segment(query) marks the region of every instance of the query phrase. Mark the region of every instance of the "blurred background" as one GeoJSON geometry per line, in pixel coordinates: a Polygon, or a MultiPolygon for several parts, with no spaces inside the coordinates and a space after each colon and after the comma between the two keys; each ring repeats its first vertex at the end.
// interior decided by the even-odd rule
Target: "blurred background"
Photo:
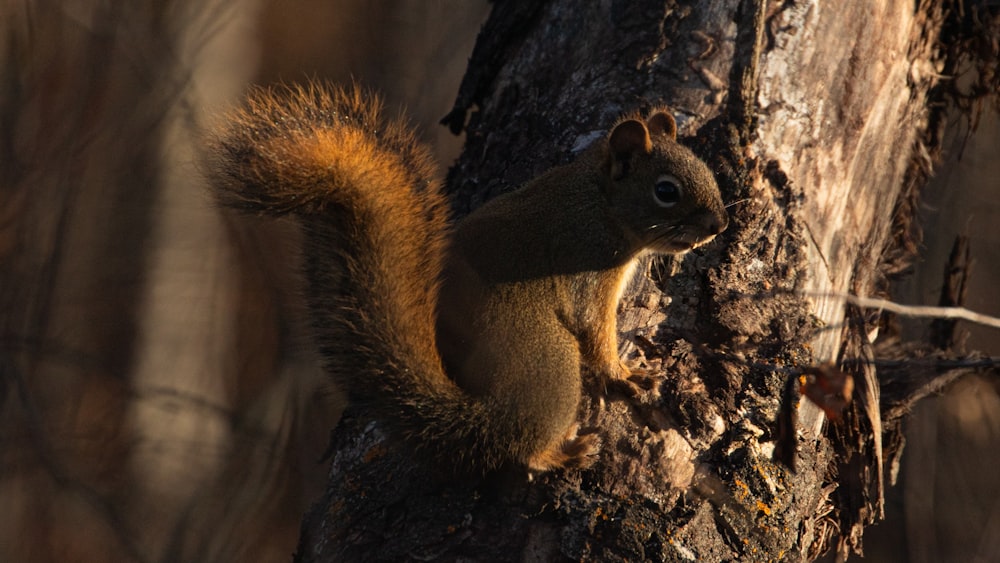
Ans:
{"type": "MultiPolygon", "coordinates": [[[[0,4],[0,341],[0,561],[52,562],[145,561],[287,561],[294,550],[302,514],[323,489],[327,464],[320,461],[342,402],[326,384],[304,329],[296,279],[295,228],[290,224],[224,214],[213,205],[199,173],[199,142],[214,117],[239,100],[250,85],[317,79],[360,83],[382,91],[390,108],[403,107],[446,167],[462,144],[436,122],[449,111],[487,5],[484,0],[307,0],[9,1],[0,4]]],[[[890,491],[889,520],[868,532],[869,561],[988,561],[1000,554],[1000,404],[996,382],[968,379],[944,396],[921,403],[910,425],[900,485],[890,491]]],[[[990,113],[967,141],[958,118],[948,161],[926,192],[924,252],[898,299],[908,303],[936,303],[945,261],[956,233],[970,234],[974,261],[968,307],[1000,315],[997,230],[1000,219],[1000,120],[990,113]]],[[[971,335],[967,347],[1000,355],[999,335],[983,331],[971,335]]]]}
{"type": "Polygon", "coordinates": [[[404,108],[446,166],[457,154],[462,142],[436,123],[450,110],[487,5],[483,0],[312,0],[10,1],[0,5],[0,333],[0,562],[211,561],[289,561],[304,512],[323,490],[328,464],[320,461],[341,405],[324,380],[303,329],[296,277],[295,229],[290,225],[223,213],[213,204],[199,172],[199,142],[212,118],[239,101],[250,85],[318,79],[346,83],[354,79],[383,93],[388,108],[404,108]]]}

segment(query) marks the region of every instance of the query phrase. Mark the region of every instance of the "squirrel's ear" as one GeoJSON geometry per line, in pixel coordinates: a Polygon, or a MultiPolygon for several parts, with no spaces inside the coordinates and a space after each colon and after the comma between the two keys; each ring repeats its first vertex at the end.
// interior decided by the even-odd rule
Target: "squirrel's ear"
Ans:
{"type": "Polygon", "coordinates": [[[651,135],[666,135],[671,139],[676,140],[677,130],[677,126],[675,120],[671,114],[663,111],[658,111],[647,118],[647,125],[651,135]]]}
{"type": "Polygon", "coordinates": [[[630,119],[617,124],[612,131],[608,140],[611,156],[611,170],[613,178],[619,178],[628,173],[628,166],[631,155],[637,152],[648,153],[652,150],[652,143],[649,136],[649,132],[644,124],[638,120],[630,119]]]}

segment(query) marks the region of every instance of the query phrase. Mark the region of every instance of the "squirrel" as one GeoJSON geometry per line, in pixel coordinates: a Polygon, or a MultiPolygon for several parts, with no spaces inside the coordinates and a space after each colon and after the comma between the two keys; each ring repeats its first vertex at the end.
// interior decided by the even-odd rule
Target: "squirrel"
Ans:
{"type": "Polygon", "coordinates": [[[302,223],[307,300],[318,344],[332,381],[393,434],[442,462],[485,473],[511,463],[536,473],[563,467],[583,467],[592,463],[601,443],[596,433],[577,434],[582,364],[608,383],[623,383],[632,375],[617,355],[616,307],[638,260],[646,253],[680,254],[706,243],[725,230],[729,221],[710,168],[676,140],[677,124],[666,108],[656,108],[646,117],[627,115],[572,163],[550,169],[521,188],[496,197],[454,225],[432,157],[402,118],[385,117],[379,97],[361,89],[312,84],[276,90],[257,89],[221,123],[209,143],[209,174],[220,203],[243,211],[279,216],[292,213],[302,223]]]}

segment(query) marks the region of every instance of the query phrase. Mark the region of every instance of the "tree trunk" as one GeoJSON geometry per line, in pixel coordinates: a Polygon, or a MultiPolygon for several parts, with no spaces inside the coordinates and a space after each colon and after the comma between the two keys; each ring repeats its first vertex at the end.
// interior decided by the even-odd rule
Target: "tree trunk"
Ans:
{"type": "Polygon", "coordinates": [[[443,483],[426,468],[411,466],[360,413],[348,414],[334,434],[328,492],[305,519],[297,561],[408,560],[809,560],[826,550],[838,538],[839,554],[860,549],[862,529],[881,513],[883,453],[879,387],[871,361],[878,318],[846,306],[839,294],[876,295],[885,289],[885,277],[906,238],[913,193],[926,172],[923,144],[929,121],[928,99],[941,63],[933,57],[944,16],[935,2],[906,1],[767,3],[763,0],[716,0],[693,3],[653,0],[586,3],[552,0],[498,2],[482,31],[454,110],[445,121],[460,131],[472,106],[465,150],[448,181],[459,215],[573,156],[606,131],[621,113],[665,102],[675,111],[683,140],[715,170],[731,215],[730,229],[713,244],[667,264],[657,262],[623,300],[620,321],[622,353],[629,363],[664,374],[659,394],[631,402],[589,393],[580,408],[583,425],[598,427],[605,441],[599,462],[590,470],[549,473],[530,483],[522,475],[492,475],[479,482],[443,483]],[[826,424],[823,411],[796,393],[798,377],[813,367],[838,363],[855,378],[854,402],[838,423],[826,424]]]}

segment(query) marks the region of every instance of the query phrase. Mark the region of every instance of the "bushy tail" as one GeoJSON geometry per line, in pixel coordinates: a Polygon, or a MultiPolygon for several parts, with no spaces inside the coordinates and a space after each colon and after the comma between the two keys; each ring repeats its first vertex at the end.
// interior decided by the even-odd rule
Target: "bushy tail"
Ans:
{"type": "Polygon", "coordinates": [[[211,176],[222,203],[246,211],[275,215],[293,213],[301,218],[305,234],[305,267],[312,320],[328,368],[336,383],[347,390],[353,402],[362,402],[393,431],[417,439],[439,456],[465,455],[485,469],[513,456],[513,445],[496,443],[501,436],[511,436],[513,432],[490,427],[505,417],[489,415],[490,405],[470,398],[445,375],[435,342],[435,309],[449,223],[446,204],[429,154],[402,121],[383,118],[380,100],[356,87],[348,90],[313,85],[280,91],[258,90],[251,94],[245,107],[229,115],[211,142],[211,176]]]}

